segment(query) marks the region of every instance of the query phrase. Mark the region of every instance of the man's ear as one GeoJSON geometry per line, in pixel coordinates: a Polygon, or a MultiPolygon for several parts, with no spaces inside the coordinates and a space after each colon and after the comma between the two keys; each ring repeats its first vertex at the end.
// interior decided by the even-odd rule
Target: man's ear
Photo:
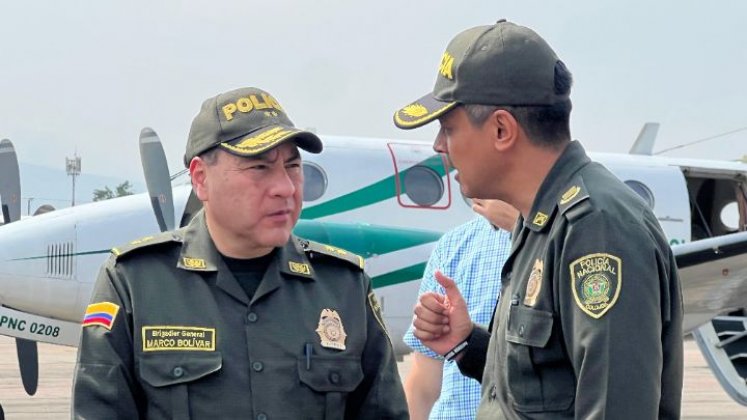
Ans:
{"type": "Polygon", "coordinates": [[[197,197],[200,201],[207,201],[208,195],[208,187],[207,164],[201,157],[197,156],[192,159],[189,166],[189,171],[194,192],[197,197]]]}
{"type": "Polygon", "coordinates": [[[504,152],[513,147],[519,135],[520,127],[512,114],[505,110],[496,110],[490,117],[488,122],[494,138],[494,146],[499,152],[504,152]]]}

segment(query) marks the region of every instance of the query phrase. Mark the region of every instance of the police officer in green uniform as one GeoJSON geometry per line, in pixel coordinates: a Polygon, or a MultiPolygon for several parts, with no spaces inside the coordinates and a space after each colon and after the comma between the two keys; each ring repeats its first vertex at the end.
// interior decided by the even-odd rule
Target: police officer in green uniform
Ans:
{"type": "Polygon", "coordinates": [[[573,418],[644,419],[679,418],[683,367],[681,290],[672,252],[651,208],[602,166],[590,160],[579,142],[571,140],[569,127],[571,74],[546,42],[532,30],[503,20],[493,25],[476,27],[462,32],[451,41],[443,55],[433,92],[396,112],[395,125],[409,130],[439,118],[441,128],[433,148],[448,155],[457,172],[462,192],[468,197],[499,198],[517,207],[522,215],[514,232],[512,252],[503,269],[501,299],[488,330],[471,323],[461,295],[450,278],[436,274],[447,295],[423,294],[415,308],[415,335],[429,347],[457,363],[464,374],[482,381],[482,396],[477,418],[573,418]]]}
{"type": "Polygon", "coordinates": [[[341,249],[304,240],[291,234],[301,209],[303,174],[298,147],[317,154],[323,146],[317,135],[295,128],[276,99],[258,88],[241,88],[206,100],[191,127],[185,157],[195,193],[205,208],[183,229],[141,239],[114,250],[101,271],[84,321],[74,382],[73,417],[91,419],[357,419],[406,419],[406,405],[392,349],[369,279],[363,272],[363,258],[341,249]]]}

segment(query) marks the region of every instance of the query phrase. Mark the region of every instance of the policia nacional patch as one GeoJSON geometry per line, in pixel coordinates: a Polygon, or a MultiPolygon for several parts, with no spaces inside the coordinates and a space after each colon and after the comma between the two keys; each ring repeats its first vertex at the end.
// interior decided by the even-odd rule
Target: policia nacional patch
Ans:
{"type": "Polygon", "coordinates": [[[613,255],[605,253],[597,253],[587,255],[572,262],[569,267],[571,276],[571,285],[576,303],[583,312],[598,320],[615,305],[620,293],[622,284],[622,263],[621,259],[613,255]]]}

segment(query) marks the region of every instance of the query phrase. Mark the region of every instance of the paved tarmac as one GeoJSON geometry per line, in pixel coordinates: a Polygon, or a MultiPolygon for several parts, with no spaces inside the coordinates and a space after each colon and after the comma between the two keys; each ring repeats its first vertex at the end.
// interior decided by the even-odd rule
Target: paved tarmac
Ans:
{"type": "MultiPolygon", "coordinates": [[[[32,397],[27,396],[23,390],[16,360],[14,340],[0,335],[0,403],[4,408],[6,420],[39,419],[69,419],[71,385],[76,353],[75,348],[42,344],[39,345],[40,363],[40,379],[37,394],[32,397]]],[[[743,407],[734,402],[723,390],[707,366],[693,340],[687,339],[685,343],[685,377],[683,407],[683,419],[747,419],[747,407],[743,407]]],[[[399,364],[400,374],[404,376],[409,368],[409,356],[399,364]]]]}

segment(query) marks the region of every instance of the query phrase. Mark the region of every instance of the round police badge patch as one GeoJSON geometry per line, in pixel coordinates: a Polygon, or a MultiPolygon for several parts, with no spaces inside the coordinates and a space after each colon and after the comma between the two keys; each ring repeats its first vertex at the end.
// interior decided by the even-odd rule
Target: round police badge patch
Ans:
{"type": "Polygon", "coordinates": [[[612,308],[617,301],[621,290],[622,276],[622,260],[614,255],[603,253],[596,253],[587,255],[572,262],[569,266],[574,297],[576,303],[581,310],[595,319],[599,319],[612,308]]]}

